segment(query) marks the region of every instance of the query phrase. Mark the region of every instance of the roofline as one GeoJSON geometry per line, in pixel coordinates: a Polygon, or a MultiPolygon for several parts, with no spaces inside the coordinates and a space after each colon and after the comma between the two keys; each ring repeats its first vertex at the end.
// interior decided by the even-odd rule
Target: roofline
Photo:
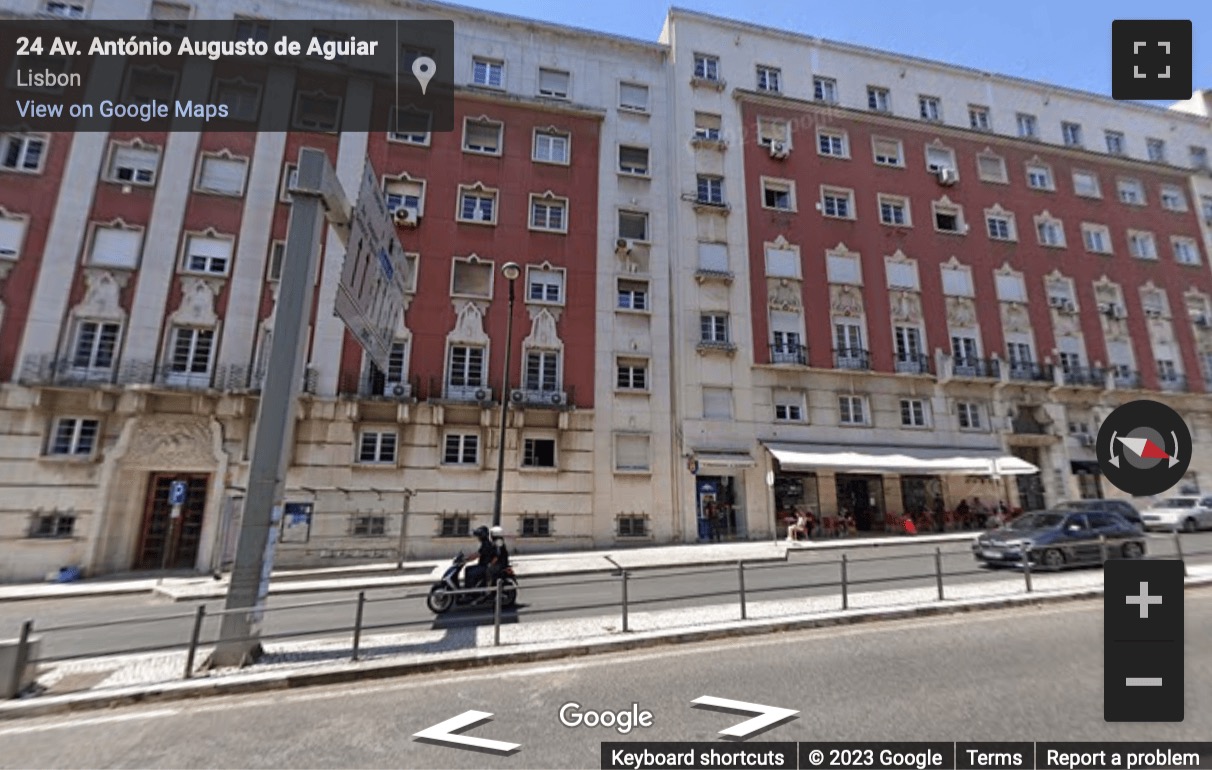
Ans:
{"type": "Polygon", "coordinates": [[[1089,101],[1109,103],[1119,107],[1145,112],[1155,117],[1167,117],[1204,126],[1212,126],[1212,118],[1163,107],[1131,101],[1117,101],[1106,95],[1005,74],[988,72],[965,66],[883,50],[857,44],[841,42],[688,9],[674,6],[668,11],[667,22],[680,17],[721,25],[727,27],[785,39],[794,42],[806,42],[845,52],[871,55],[897,63],[908,63],[953,72],[962,72],[1010,85],[1040,89],[1089,101]]]}
{"type": "Polygon", "coordinates": [[[535,30],[563,36],[582,38],[591,38],[600,41],[666,55],[669,51],[669,47],[660,43],[576,26],[556,24],[531,18],[434,0],[379,0],[383,5],[448,13],[469,18],[498,23],[504,22],[523,26],[535,30]]]}

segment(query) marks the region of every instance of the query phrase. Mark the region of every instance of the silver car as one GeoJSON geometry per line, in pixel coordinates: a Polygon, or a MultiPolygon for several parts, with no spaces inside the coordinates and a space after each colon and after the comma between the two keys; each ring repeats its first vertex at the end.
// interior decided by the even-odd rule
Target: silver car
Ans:
{"type": "Polygon", "coordinates": [[[1164,499],[1142,513],[1141,517],[1146,529],[1171,531],[1179,529],[1186,532],[1194,532],[1200,529],[1212,528],[1212,496],[1199,496],[1183,495],[1164,499]]]}

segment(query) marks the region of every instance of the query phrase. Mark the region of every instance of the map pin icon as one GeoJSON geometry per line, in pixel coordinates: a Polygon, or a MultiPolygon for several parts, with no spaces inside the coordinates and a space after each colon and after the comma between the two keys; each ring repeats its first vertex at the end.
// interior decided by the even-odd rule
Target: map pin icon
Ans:
{"type": "Polygon", "coordinates": [[[419,82],[422,90],[422,94],[425,95],[428,84],[436,73],[436,64],[432,58],[422,56],[415,59],[412,65],[412,72],[419,82]]]}

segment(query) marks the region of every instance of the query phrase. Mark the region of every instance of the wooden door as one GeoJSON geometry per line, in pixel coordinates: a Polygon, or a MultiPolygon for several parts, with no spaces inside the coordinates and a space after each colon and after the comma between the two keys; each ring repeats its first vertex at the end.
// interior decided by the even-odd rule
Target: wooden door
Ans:
{"type": "Polygon", "coordinates": [[[154,473],[150,475],[143,519],[143,528],[135,568],[140,570],[177,569],[193,569],[196,564],[205,509],[209,474],[154,473]],[[169,503],[170,486],[174,480],[186,481],[187,491],[180,518],[175,520],[171,518],[172,507],[169,503]]]}

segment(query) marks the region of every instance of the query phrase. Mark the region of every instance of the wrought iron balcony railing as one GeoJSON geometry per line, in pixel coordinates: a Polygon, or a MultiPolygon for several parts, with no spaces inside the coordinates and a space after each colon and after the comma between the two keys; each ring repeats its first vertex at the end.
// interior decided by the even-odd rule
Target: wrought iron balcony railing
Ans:
{"type": "Polygon", "coordinates": [[[1062,381],[1065,385],[1072,386],[1095,387],[1105,387],[1106,381],[1106,371],[1096,367],[1070,366],[1061,368],[1062,381]]]}
{"type": "Polygon", "coordinates": [[[834,350],[834,364],[836,369],[857,370],[870,370],[871,367],[869,351],[859,348],[840,348],[834,350]]]}
{"type": "Polygon", "coordinates": [[[1112,374],[1112,380],[1115,387],[1121,389],[1139,389],[1142,385],[1142,381],[1140,372],[1134,370],[1122,369],[1116,368],[1112,374]]]}
{"type": "Polygon", "coordinates": [[[954,357],[952,369],[954,376],[968,378],[989,378],[996,379],[1000,377],[1001,363],[998,359],[989,359],[970,357],[954,357]]]}
{"type": "Polygon", "coordinates": [[[1054,367],[1050,364],[1041,364],[1033,362],[1017,361],[1011,361],[1007,364],[1010,379],[1020,381],[1047,382],[1054,382],[1054,367]]]}
{"type": "Polygon", "coordinates": [[[897,353],[894,357],[894,366],[897,373],[925,374],[930,372],[930,362],[928,356],[924,354],[902,353],[897,353]]]}
{"type": "Polygon", "coordinates": [[[1188,381],[1185,375],[1179,373],[1163,372],[1158,374],[1158,381],[1159,387],[1162,391],[1171,392],[1186,392],[1188,389],[1188,381]]]}
{"type": "Polygon", "coordinates": [[[781,343],[772,343],[770,346],[770,363],[775,364],[789,364],[806,365],[808,360],[807,355],[807,349],[804,345],[781,343]]]}

